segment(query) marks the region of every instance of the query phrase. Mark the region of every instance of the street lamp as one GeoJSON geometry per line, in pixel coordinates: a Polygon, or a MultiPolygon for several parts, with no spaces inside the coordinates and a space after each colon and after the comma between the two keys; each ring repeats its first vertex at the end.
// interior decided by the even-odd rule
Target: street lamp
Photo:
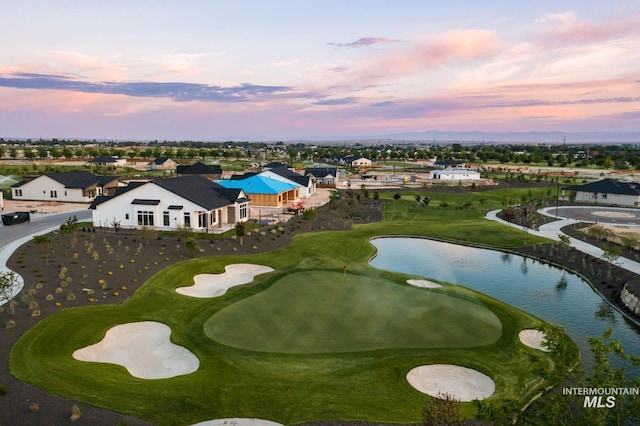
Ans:
{"type": "Polygon", "coordinates": [[[559,192],[560,188],[559,179],[557,182],[556,205],[556,211],[555,218],[558,219],[558,215],[559,199],[559,192]]]}

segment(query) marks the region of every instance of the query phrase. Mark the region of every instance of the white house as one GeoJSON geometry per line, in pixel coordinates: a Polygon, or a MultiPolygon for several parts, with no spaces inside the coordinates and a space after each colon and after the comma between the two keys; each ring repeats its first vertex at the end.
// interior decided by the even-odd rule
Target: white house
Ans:
{"type": "Polygon", "coordinates": [[[449,168],[451,169],[438,170],[434,170],[430,172],[430,179],[437,180],[452,180],[456,181],[463,180],[476,180],[480,179],[480,173],[476,171],[464,168],[449,168]]]}
{"type": "Polygon", "coordinates": [[[72,172],[54,173],[50,173],[43,175],[31,180],[26,180],[15,184],[11,187],[13,199],[18,200],[49,201],[72,202],[91,202],[97,197],[103,195],[111,195],[115,193],[118,187],[118,177],[112,176],[97,176],[85,171],[70,171],[72,172]]]}
{"type": "Polygon", "coordinates": [[[298,185],[300,188],[300,198],[307,198],[316,193],[316,183],[314,178],[307,176],[303,176],[285,167],[278,167],[280,168],[275,168],[259,173],[259,175],[283,182],[298,185]]]}
{"type": "Polygon", "coordinates": [[[362,157],[355,159],[351,161],[351,166],[354,167],[367,167],[372,165],[372,161],[369,159],[362,157]]]}
{"type": "Polygon", "coordinates": [[[90,207],[92,211],[93,225],[97,227],[111,227],[113,223],[119,223],[121,228],[138,229],[145,227],[161,230],[173,230],[185,227],[198,232],[221,233],[233,228],[239,222],[246,222],[249,218],[249,200],[241,189],[225,188],[201,176],[191,175],[182,177],[159,179],[148,182],[133,182],[122,188],[112,197],[100,197],[94,201],[90,207]]]}
{"type": "Polygon", "coordinates": [[[333,188],[337,187],[339,179],[339,174],[336,167],[310,167],[305,169],[304,174],[305,176],[309,176],[315,178],[317,187],[328,187],[333,188]]]}
{"type": "Polygon", "coordinates": [[[566,190],[575,191],[575,201],[577,202],[636,207],[640,207],[640,184],[635,182],[622,182],[612,179],[602,179],[597,181],[582,185],[576,185],[563,188],[563,192],[566,190]]]}

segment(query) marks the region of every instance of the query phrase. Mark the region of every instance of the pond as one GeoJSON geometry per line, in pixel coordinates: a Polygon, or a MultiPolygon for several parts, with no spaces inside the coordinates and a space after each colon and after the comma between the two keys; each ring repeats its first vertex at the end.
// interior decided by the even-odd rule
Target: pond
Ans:
{"type": "Polygon", "coordinates": [[[527,258],[498,251],[465,246],[420,238],[384,237],[370,241],[379,251],[369,263],[376,268],[435,279],[465,286],[503,301],[547,321],[563,327],[580,348],[586,369],[590,370],[593,363],[587,340],[591,336],[598,337],[610,326],[614,328],[613,338],[619,340],[628,353],[640,355],[640,329],[615,310],[580,277],[556,267],[527,258]]]}

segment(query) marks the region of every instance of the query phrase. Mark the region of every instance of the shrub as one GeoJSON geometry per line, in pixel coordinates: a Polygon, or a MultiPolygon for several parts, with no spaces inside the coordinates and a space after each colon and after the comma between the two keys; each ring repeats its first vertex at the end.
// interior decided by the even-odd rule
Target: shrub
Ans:
{"type": "Polygon", "coordinates": [[[39,404],[35,402],[34,402],[29,405],[29,410],[33,413],[37,413],[39,410],[39,404]]]}
{"type": "Polygon", "coordinates": [[[4,385],[0,385],[0,396],[5,395],[8,393],[8,390],[6,386],[4,385]]]}
{"type": "Polygon", "coordinates": [[[75,404],[72,407],[72,414],[70,418],[71,421],[77,421],[81,416],[81,411],[79,406],[75,404]]]}

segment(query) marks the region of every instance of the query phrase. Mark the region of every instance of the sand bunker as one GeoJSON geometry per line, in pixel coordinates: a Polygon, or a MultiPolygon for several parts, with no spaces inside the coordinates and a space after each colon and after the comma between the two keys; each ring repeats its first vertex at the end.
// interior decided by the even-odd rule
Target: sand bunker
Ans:
{"type": "Polygon", "coordinates": [[[271,267],[261,265],[249,264],[233,264],[225,266],[225,272],[220,274],[199,274],[194,277],[194,285],[187,287],[182,287],[176,288],[176,292],[184,295],[201,298],[217,297],[223,295],[229,288],[240,285],[249,283],[253,281],[256,275],[258,275],[274,271],[271,267]]]}
{"type": "Polygon", "coordinates": [[[190,426],[282,426],[281,424],[271,421],[253,418],[228,418],[226,419],[221,419],[206,421],[195,424],[190,426]]]}
{"type": "Polygon", "coordinates": [[[544,333],[538,330],[530,329],[524,329],[519,334],[519,338],[521,342],[525,345],[529,347],[547,352],[550,352],[549,348],[545,347],[543,344],[547,338],[544,333]]]}
{"type": "Polygon", "coordinates": [[[484,374],[472,369],[460,366],[441,364],[436,364],[416,367],[407,373],[407,380],[409,384],[419,391],[434,397],[438,397],[447,394],[462,402],[467,402],[478,399],[484,399],[489,397],[495,392],[495,384],[493,380],[484,374]]]}
{"type": "Polygon", "coordinates": [[[420,279],[410,279],[406,281],[406,282],[411,285],[424,288],[438,288],[443,287],[439,284],[431,281],[420,279]]]}
{"type": "Polygon", "coordinates": [[[144,379],[163,379],[188,374],[197,370],[199,366],[199,359],[188,350],[170,342],[171,329],[167,325],[157,322],[145,321],[119,325],[108,330],[103,340],[96,344],[77,350],[72,354],[74,358],[81,361],[109,363],[120,365],[126,368],[132,376],[144,379]]]}

